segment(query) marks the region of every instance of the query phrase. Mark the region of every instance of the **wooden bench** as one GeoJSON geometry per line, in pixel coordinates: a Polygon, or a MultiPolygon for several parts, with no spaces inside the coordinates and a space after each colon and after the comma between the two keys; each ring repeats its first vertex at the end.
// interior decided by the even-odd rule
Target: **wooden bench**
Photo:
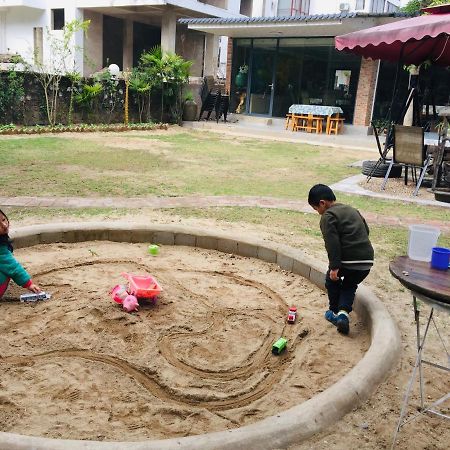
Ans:
{"type": "Polygon", "coordinates": [[[322,129],[323,117],[321,116],[315,116],[311,114],[307,114],[309,115],[297,116],[300,118],[295,127],[295,131],[301,130],[305,130],[306,132],[310,132],[314,131],[317,133],[322,133],[322,129]]]}
{"type": "Polygon", "coordinates": [[[330,115],[327,119],[326,133],[329,135],[333,133],[337,134],[342,130],[344,122],[344,118],[338,116],[340,115],[338,113],[335,117],[330,115]]]}
{"type": "Polygon", "coordinates": [[[286,117],[285,128],[287,131],[289,128],[289,126],[290,124],[293,129],[293,118],[294,114],[289,113],[285,115],[287,116],[286,117]]]}

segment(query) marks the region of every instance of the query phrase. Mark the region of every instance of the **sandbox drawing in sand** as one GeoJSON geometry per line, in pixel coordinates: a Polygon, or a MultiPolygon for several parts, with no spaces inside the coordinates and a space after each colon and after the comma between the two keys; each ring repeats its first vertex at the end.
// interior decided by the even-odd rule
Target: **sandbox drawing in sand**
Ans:
{"type": "Polygon", "coordinates": [[[189,247],[163,247],[156,259],[147,253],[148,244],[130,244],[98,241],[73,244],[48,244],[17,250],[18,255],[40,285],[53,294],[47,302],[28,304],[18,302],[21,289],[13,286],[1,302],[0,383],[0,431],[57,438],[124,441],[165,438],[199,434],[247,425],[303,402],[334,383],[359,361],[369,345],[369,335],[355,319],[350,337],[339,336],[334,328],[322,318],[327,301],[321,290],[300,276],[282,270],[275,265],[249,258],[189,247]],[[164,289],[157,302],[142,302],[139,311],[129,314],[113,301],[108,293],[113,285],[121,282],[121,272],[153,274],[164,289]],[[287,351],[277,357],[271,353],[271,346],[281,335],[288,339],[287,351]],[[293,324],[286,323],[287,311],[292,304],[298,307],[300,319],[293,324]]]}

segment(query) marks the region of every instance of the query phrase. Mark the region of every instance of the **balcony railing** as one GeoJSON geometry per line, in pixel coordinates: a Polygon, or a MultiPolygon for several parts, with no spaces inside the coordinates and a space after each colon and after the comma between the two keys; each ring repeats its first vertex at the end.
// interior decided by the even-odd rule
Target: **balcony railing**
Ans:
{"type": "Polygon", "coordinates": [[[277,13],[278,16],[297,16],[308,15],[310,10],[310,0],[280,0],[278,4],[278,8],[277,13]]]}

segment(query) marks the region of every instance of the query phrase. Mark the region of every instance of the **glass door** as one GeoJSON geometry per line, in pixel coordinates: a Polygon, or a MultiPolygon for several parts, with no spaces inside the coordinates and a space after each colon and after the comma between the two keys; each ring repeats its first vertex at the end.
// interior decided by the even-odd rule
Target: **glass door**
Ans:
{"type": "Polygon", "coordinates": [[[254,39],[251,57],[249,92],[247,99],[247,110],[251,114],[272,116],[274,85],[274,70],[276,61],[277,39],[254,39]]]}

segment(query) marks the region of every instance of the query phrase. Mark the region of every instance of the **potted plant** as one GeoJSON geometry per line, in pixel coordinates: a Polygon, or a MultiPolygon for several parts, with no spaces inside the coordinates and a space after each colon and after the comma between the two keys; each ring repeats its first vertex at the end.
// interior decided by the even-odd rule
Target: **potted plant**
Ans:
{"type": "Polygon", "coordinates": [[[235,86],[238,88],[242,88],[246,87],[247,83],[248,67],[249,66],[245,64],[241,66],[240,66],[237,74],[235,78],[235,86]]]}
{"type": "Polygon", "coordinates": [[[183,107],[183,120],[186,121],[193,121],[197,120],[197,112],[198,108],[197,104],[194,99],[194,97],[191,91],[189,91],[185,94],[184,98],[183,107]]]}

